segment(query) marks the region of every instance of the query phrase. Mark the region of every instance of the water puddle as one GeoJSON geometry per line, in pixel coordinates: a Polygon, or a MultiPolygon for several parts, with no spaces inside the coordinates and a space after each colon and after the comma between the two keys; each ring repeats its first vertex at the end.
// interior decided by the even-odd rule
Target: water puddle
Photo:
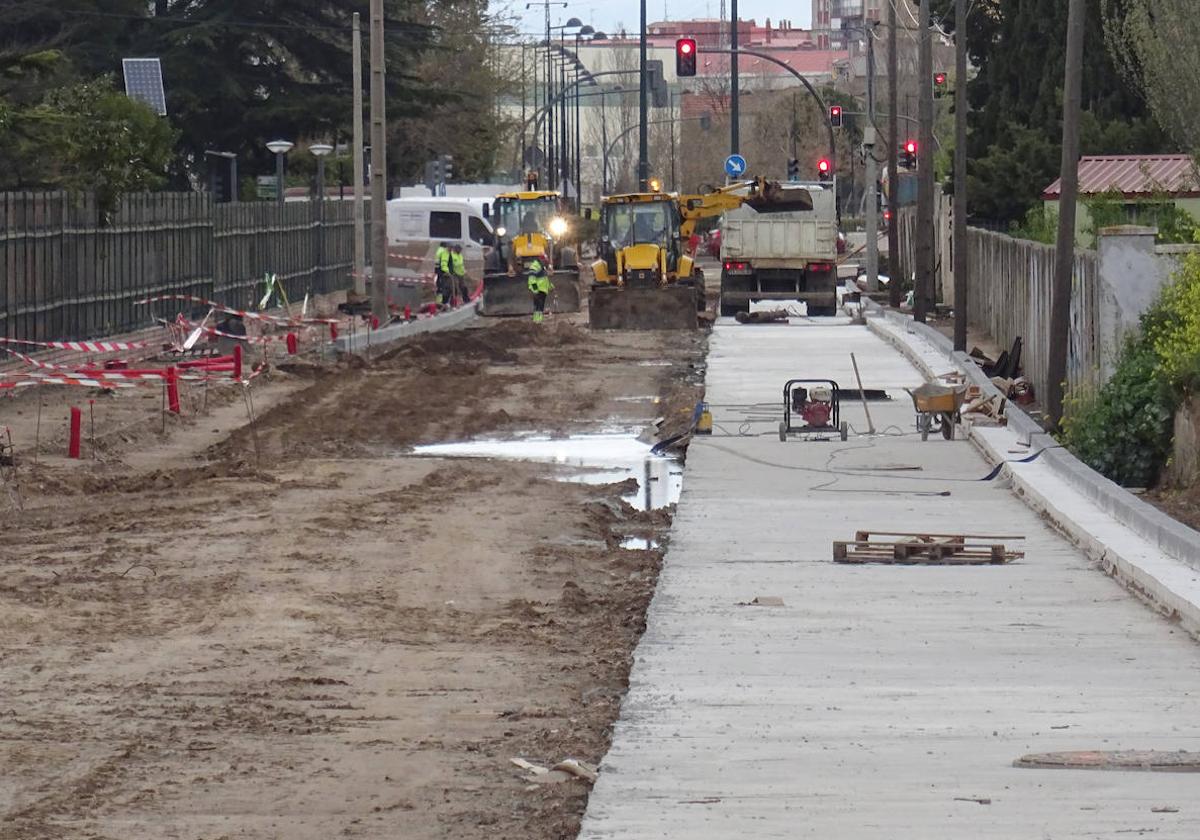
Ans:
{"type": "Polygon", "coordinates": [[[623,497],[633,508],[644,511],[658,509],[677,502],[682,490],[683,468],[678,460],[651,454],[651,445],[639,441],[633,434],[604,433],[556,438],[533,436],[512,440],[485,439],[460,443],[440,444],[415,447],[414,453],[427,456],[482,458],[529,461],[573,468],[572,472],[559,476],[560,480],[597,485],[617,483],[633,477],[637,482],[637,490],[623,497]]]}
{"type": "Polygon", "coordinates": [[[655,550],[660,547],[660,543],[656,540],[648,538],[638,537],[626,537],[620,544],[621,549],[634,550],[655,550]]]}

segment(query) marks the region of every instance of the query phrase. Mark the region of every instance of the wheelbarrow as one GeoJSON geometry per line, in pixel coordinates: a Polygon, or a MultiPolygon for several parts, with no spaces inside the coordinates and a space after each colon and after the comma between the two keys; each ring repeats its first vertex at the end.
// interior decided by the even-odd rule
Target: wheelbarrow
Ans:
{"type": "Polygon", "coordinates": [[[951,387],[932,384],[926,384],[914,389],[905,389],[912,399],[917,418],[917,426],[923,441],[927,440],[931,431],[940,431],[945,440],[954,440],[955,426],[961,419],[961,408],[967,392],[967,387],[951,387]]]}

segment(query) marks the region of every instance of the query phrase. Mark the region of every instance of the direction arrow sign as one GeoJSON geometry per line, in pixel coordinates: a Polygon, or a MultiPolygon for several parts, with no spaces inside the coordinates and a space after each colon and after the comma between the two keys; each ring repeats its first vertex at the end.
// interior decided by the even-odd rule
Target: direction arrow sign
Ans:
{"type": "Polygon", "coordinates": [[[742,176],[746,172],[747,166],[745,158],[739,154],[731,154],[725,161],[724,167],[726,174],[732,177],[742,176]]]}

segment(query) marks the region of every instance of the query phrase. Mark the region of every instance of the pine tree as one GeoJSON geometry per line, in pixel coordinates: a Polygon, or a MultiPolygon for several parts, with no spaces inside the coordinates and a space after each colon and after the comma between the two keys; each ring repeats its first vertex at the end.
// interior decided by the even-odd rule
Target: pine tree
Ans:
{"type": "MultiPolygon", "coordinates": [[[[971,168],[969,183],[973,213],[981,218],[1003,222],[1017,222],[1038,201],[1041,191],[1057,177],[1061,142],[1061,95],[1064,73],[1067,8],[1060,0],[978,0],[967,23],[968,50],[978,73],[968,87],[971,106],[969,145],[971,168]]],[[[1091,0],[1084,49],[1082,154],[1159,153],[1173,148],[1139,96],[1118,71],[1105,45],[1099,0],[1091,0]]]]}

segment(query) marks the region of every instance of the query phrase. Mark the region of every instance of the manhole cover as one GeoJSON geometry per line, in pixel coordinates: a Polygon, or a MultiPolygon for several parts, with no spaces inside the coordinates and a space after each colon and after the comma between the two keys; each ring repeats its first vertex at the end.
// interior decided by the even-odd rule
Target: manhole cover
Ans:
{"type": "Polygon", "coordinates": [[[1027,755],[1015,760],[1014,766],[1024,768],[1113,770],[1167,772],[1200,772],[1200,753],[1183,751],[1125,750],[1110,751],[1085,750],[1034,754],[1027,755]]]}

